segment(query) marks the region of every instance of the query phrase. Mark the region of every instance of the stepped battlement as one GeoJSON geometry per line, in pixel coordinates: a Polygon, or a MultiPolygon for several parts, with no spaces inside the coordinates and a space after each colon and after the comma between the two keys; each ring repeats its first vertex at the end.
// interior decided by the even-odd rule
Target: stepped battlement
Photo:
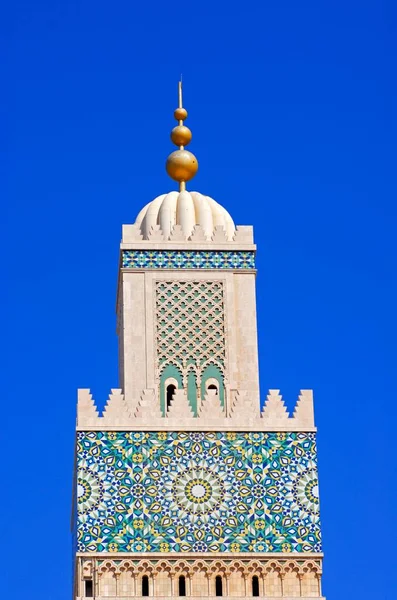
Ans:
{"type": "Polygon", "coordinates": [[[157,391],[153,389],[144,390],[133,409],[129,408],[121,389],[112,389],[102,414],[98,410],[89,389],[78,389],[77,430],[165,430],[176,431],[180,430],[191,431],[243,431],[247,428],[251,431],[315,431],[312,390],[301,390],[293,412],[289,413],[279,390],[270,390],[262,409],[252,400],[247,392],[232,390],[230,402],[222,407],[219,398],[214,391],[208,390],[197,415],[195,415],[184,390],[175,390],[169,409],[165,414],[161,413],[157,391]]]}

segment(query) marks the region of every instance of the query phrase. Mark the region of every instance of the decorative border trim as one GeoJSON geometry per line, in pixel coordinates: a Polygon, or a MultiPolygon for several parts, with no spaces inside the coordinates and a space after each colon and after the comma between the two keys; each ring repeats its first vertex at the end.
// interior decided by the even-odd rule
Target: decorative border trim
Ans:
{"type": "Polygon", "coordinates": [[[144,250],[122,250],[122,268],[145,269],[212,269],[251,270],[255,269],[255,253],[251,251],[172,251],[158,250],[154,251],[144,250]]]}

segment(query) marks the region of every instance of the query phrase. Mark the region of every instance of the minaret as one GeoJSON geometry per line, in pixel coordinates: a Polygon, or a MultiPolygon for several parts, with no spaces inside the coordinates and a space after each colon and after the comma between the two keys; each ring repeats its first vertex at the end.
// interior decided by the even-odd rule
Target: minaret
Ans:
{"type": "Polygon", "coordinates": [[[302,390],[293,415],[289,415],[278,390],[271,390],[260,413],[255,286],[255,249],[252,226],[235,226],[230,214],[211,197],[185,189],[199,168],[196,157],[185,149],[193,136],[184,123],[188,115],[182,104],[182,87],[179,83],[179,105],[174,114],[178,122],[170,137],[179,148],[167,157],[167,172],[180,188],[157,197],[140,211],[134,225],[123,225],[117,299],[120,376],[120,389],[112,390],[103,414],[99,415],[89,390],[78,390],[76,495],[74,503],[75,563],[74,597],[118,598],[187,596],[194,597],[221,596],[276,598],[321,598],[322,566],[312,391],[302,390]]]}

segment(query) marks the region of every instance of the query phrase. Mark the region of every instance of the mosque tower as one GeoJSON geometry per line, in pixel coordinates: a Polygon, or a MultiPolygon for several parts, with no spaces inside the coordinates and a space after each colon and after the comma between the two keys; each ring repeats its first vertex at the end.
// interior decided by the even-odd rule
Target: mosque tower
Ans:
{"type": "Polygon", "coordinates": [[[211,197],[185,189],[199,167],[196,157],[185,149],[193,134],[184,124],[188,112],[183,108],[181,84],[179,86],[179,105],[174,114],[178,123],[170,135],[178,148],[167,159],[167,173],[179,183],[179,189],[157,197],[142,209],[133,225],[123,225],[117,296],[117,327],[119,342],[120,389],[112,389],[103,414],[99,414],[88,388],[78,390],[76,468],[73,503],[74,577],[73,598],[119,599],[176,597],[205,598],[215,596],[247,598],[321,598],[322,557],[320,532],[316,444],[312,390],[302,390],[292,416],[288,413],[278,389],[270,391],[260,412],[255,285],[255,249],[252,226],[236,226],[228,212],[211,197]]]}

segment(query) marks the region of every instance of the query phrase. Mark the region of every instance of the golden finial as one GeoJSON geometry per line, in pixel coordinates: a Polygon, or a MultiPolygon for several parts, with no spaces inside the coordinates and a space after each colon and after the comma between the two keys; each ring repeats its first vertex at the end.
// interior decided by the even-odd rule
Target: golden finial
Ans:
{"type": "Polygon", "coordinates": [[[173,152],[168,156],[166,164],[166,169],[169,176],[180,183],[180,191],[186,190],[186,182],[194,177],[198,169],[198,162],[195,156],[184,148],[189,144],[192,138],[192,134],[189,128],[183,124],[188,114],[182,103],[182,81],[179,81],[178,92],[179,102],[179,106],[174,112],[174,117],[180,123],[171,131],[171,139],[175,145],[179,146],[179,150],[173,152]]]}

